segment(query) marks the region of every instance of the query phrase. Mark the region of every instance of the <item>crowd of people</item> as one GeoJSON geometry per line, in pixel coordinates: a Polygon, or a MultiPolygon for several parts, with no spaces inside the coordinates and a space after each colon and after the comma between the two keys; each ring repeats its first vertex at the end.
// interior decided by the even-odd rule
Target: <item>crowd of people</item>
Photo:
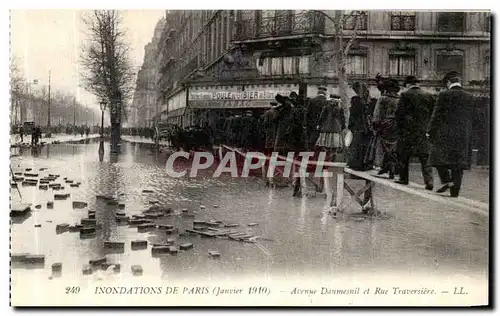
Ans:
{"type": "Polygon", "coordinates": [[[53,133],[57,134],[64,133],[69,135],[73,134],[76,135],[80,134],[81,138],[85,134],[87,138],[91,132],[91,127],[84,125],[80,126],[66,125],[60,125],[52,126],[49,128],[45,127],[43,128],[38,125],[27,128],[22,125],[15,127],[12,131],[13,134],[19,135],[19,139],[22,144],[24,141],[24,136],[29,135],[31,136],[31,145],[38,145],[42,138],[44,132],[47,138],[53,133]]]}
{"type": "Polygon", "coordinates": [[[473,96],[463,89],[457,72],[450,72],[442,79],[447,88],[435,96],[424,91],[419,85],[420,81],[414,76],[407,76],[404,81],[405,91],[401,93],[399,82],[394,78],[377,76],[377,87],[381,93],[379,98],[372,98],[366,85],[362,82],[356,82],[351,86],[356,95],[351,98],[349,119],[346,119],[340,96],[329,94],[326,87],[319,87],[316,97],[304,98],[293,91],[289,96],[276,95],[276,102],[271,102],[269,109],[257,117],[253,111],[218,118],[213,124],[207,123],[203,124],[215,144],[222,143],[249,150],[261,150],[266,153],[275,152],[283,153],[304,151],[325,152],[329,161],[338,161],[345,160],[350,168],[361,171],[378,170],[378,176],[387,174],[390,179],[400,176],[395,182],[405,185],[409,184],[409,165],[412,158],[417,158],[421,165],[422,173],[426,190],[434,190],[432,167],[436,167],[442,186],[436,191],[442,193],[450,190],[451,197],[458,197],[461,186],[463,171],[469,169],[471,163],[473,119],[475,115],[475,102],[473,96]],[[352,139],[350,146],[345,143],[348,138],[352,139]]]}

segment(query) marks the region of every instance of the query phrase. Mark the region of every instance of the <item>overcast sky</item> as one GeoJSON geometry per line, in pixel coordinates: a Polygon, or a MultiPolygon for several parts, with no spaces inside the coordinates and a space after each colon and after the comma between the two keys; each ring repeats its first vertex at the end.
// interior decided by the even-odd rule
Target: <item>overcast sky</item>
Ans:
{"type": "MultiPolygon", "coordinates": [[[[19,62],[24,75],[31,82],[35,79],[39,80],[39,85],[48,85],[49,68],[51,72],[51,88],[75,93],[79,101],[90,106],[99,108],[97,99],[83,88],[79,75],[79,58],[82,42],[85,38],[85,27],[81,20],[81,16],[84,11],[78,10],[12,10],[11,15],[11,53],[19,62]]],[[[144,55],[144,47],[151,39],[157,22],[164,14],[165,10],[124,10],[120,11],[123,18],[123,25],[127,31],[127,40],[131,45],[131,58],[136,72],[142,63],[144,55]]]]}

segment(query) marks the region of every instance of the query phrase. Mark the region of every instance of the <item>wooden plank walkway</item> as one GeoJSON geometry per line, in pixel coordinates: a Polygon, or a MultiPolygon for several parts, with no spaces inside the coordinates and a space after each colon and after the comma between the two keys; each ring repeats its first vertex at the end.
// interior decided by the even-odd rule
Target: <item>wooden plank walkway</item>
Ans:
{"type": "Polygon", "coordinates": [[[462,208],[474,213],[488,216],[489,212],[489,204],[461,197],[453,198],[437,194],[424,189],[424,186],[415,183],[411,183],[408,185],[404,185],[392,182],[394,181],[377,177],[366,172],[356,171],[348,168],[344,168],[346,173],[365,179],[371,182],[380,184],[391,188],[397,190],[414,195],[436,202],[444,204],[449,206],[462,208]]]}
{"type": "MultiPolygon", "coordinates": [[[[367,172],[357,171],[346,167],[346,163],[339,162],[317,161],[308,161],[308,165],[321,166],[333,172],[333,176],[329,181],[334,180],[335,183],[326,183],[325,187],[329,187],[327,194],[331,199],[331,206],[341,212],[345,206],[343,202],[344,189],[362,206],[369,201],[373,209],[377,208],[374,204],[373,191],[375,184],[386,186],[392,189],[414,195],[432,201],[453,207],[457,207],[471,212],[485,216],[489,216],[489,204],[462,197],[453,198],[425,190],[424,186],[414,183],[409,183],[409,185],[396,184],[393,180],[377,177],[367,172]],[[353,190],[345,180],[345,175],[350,179],[361,180],[365,181],[365,186],[361,189],[357,191],[353,190]],[[360,198],[361,194],[368,194],[368,198],[364,200],[360,198]]],[[[270,160],[269,156],[264,156],[261,154],[247,153],[237,148],[235,148],[225,145],[217,148],[220,157],[222,157],[222,148],[235,152],[244,157],[270,160]]],[[[279,155],[277,155],[278,161],[286,161],[296,166],[302,166],[303,162],[298,160],[279,155]]]]}

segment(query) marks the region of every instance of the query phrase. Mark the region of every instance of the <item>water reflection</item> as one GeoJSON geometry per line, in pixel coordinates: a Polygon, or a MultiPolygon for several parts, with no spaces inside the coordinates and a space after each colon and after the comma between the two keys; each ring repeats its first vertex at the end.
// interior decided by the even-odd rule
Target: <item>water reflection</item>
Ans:
{"type": "Polygon", "coordinates": [[[31,147],[31,154],[33,157],[37,157],[39,156],[41,152],[41,148],[43,147],[40,146],[35,146],[31,147]]]}
{"type": "MultiPolygon", "coordinates": [[[[367,220],[359,222],[330,218],[323,196],[308,198],[304,187],[302,199],[292,198],[290,189],[267,189],[262,180],[253,178],[241,179],[226,176],[220,179],[211,178],[212,171],[200,172],[200,178],[170,179],[163,170],[162,156],[153,154],[149,146],[124,144],[122,152],[104,157],[104,142],[91,142],[87,144],[65,144],[46,146],[47,155],[32,157],[29,151],[13,159],[13,172],[19,172],[33,165],[50,168],[47,172],[74,179],[83,175],[81,188],[67,187],[63,192],[71,193],[71,199],[88,202],[88,209],[72,210],[71,201],[56,201],[54,210],[37,211],[37,220],[32,215],[21,223],[12,225],[12,252],[33,252],[36,243],[31,236],[39,236],[40,251],[46,255],[46,263],[63,261],[65,276],[81,275],[80,268],[90,260],[106,254],[103,244],[105,240],[118,240],[126,243],[125,254],[115,254],[109,258],[122,264],[122,271],[129,271],[132,264],[141,264],[146,274],[183,278],[187,274],[204,278],[208,276],[225,278],[234,273],[250,273],[276,278],[293,275],[309,275],[313,272],[340,273],[369,265],[381,271],[413,268],[434,269],[434,260],[439,260],[441,266],[463,273],[480,270],[486,271],[488,254],[488,220],[480,217],[471,218],[459,212],[443,212],[442,205],[412,200],[406,195],[391,191],[379,193],[379,204],[384,206],[388,213],[396,213],[405,220],[367,220]],[[155,200],[180,212],[183,207],[195,212],[196,219],[207,220],[211,219],[240,224],[240,228],[262,238],[257,244],[245,243],[224,239],[203,238],[196,236],[168,236],[163,232],[138,233],[135,227],[117,225],[114,218],[117,207],[96,199],[96,194],[113,195],[126,205],[124,211],[128,217],[150,207],[149,202],[155,200]],[[153,258],[150,250],[130,251],[130,241],[140,239],[156,243],[164,242],[171,237],[178,237],[178,243],[191,242],[195,248],[174,256],[169,255],[153,258]],[[78,233],[55,235],[55,225],[66,222],[72,224],[88,216],[88,210],[96,210],[96,221],[102,225],[93,238],[81,240],[78,233]],[[222,255],[219,261],[208,257],[208,250],[218,250],[222,255]],[[439,223],[447,222],[451,226],[443,232],[439,223]],[[42,228],[35,230],[34,224],[42,222],[42,228]],[[153,193],[143,193],[142,189],[153,189],[153,193]],[[440,245],[438,249],[429,247],[429,243],[440,245]],[[99,162],[94,158],[97,150],[99,154],[99,162]],[[451,235],[451,230],[461,231],[451,235]],[[454,249],[447,252],[440,249],[454,249]],[[259,224],[249,227],[252,222],[259,224]]],[[[53,198],[54,190],[43,191],[35,187],[20,187],[25,200],[43,205],[53,198]]],[[[193,219],[178,215],[160,220],[172,224],[181,231],[192,226],[193,219]]],[[[31,283],[30,274],[14,276],[31,283]]],[[[11,192],[13,202],[19,202],[20,198],[11,192]]]]}

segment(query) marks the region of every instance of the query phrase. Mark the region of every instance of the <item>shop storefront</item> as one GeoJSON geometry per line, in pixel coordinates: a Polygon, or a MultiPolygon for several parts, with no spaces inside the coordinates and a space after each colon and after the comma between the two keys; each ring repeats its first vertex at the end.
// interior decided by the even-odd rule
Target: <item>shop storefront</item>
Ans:
{"type": "Polygon", "coordinates": [[[190,125],[189,119],[185,118],[187,102],[186,98],[187,94],[186,90],[181,90],[170,97],[167,102],[166,122],[168,123],[177,125],[183,127],[190,125]]]}
{"type": "Polygon", "coordinates": [[[298,85],[289,84],[279,85],[255,85],[221,86],[195,87],[191,87],[189,91],[188,107],[194,115],[194,119],[196,124],[213,121],[220,117],[225,117],[235,114],[241,114],[250,109],[256,116],[261,114],[270,107],[270,102],[275,101],[275,96],[279,94],[287,96],[293,91],[298,92],[298,85]]]}

